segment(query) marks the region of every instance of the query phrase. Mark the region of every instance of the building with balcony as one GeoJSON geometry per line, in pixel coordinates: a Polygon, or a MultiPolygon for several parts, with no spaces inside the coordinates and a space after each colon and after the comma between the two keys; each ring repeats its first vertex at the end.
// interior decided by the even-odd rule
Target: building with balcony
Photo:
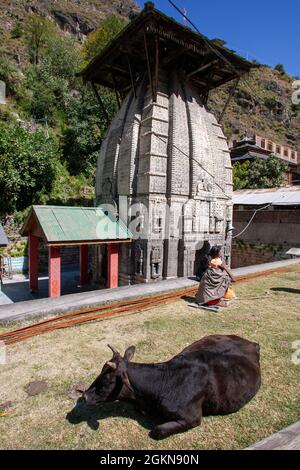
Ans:
{"type": "Polygon", "coordinates": [[[285,183],[287,185],[291,185],[300,184],[300,157],[297,151],[291,148],[272,141],[259,135],[255,135],[251,137],[246,136],[241,139],[242,140],[229,142],[229,147],[232,163],[247,161],[252,161],[257,158],[266,159],[272,154],[288,163],[288,170],[286,174],[285,183]]]}

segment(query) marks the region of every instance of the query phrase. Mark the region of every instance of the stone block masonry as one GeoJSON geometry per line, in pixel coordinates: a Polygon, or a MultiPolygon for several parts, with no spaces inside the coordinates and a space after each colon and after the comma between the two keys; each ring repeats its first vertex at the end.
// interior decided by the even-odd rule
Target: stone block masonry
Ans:
{"type": "MultiPolygon", "coordinates": [[[[232,177],[230,157],[225,137],[214,116],[207,111],[197,90],[179,77],[177,70],[166,70],[162,68],[159,73],[157,88],[157,98],[154,102],[147,78],[141,80],[135,96],[133,92],[129,93],[112,123],[102,144],[97,166],[96,185],[96,201],[97,205],[111,203],[120,212],[120,198],[125,198],[129,209],[122,219],[129,224],[136,217],[140,218],[141,236],[130,245],[124,246],[120,252],[120,267],[119,276],[121,285],[143,282],[155,282],[160,280],[192,275],[196,274],[204,242],[224,245],[224,258],[230,264],[230,236],[227,237],[226,228],[232,217],[232,177]]],[[[103,275],[101,266],[105,261],[105,250],[100,247],[94,249],[93,271],[95,284],[99,283],[103,275]]]]}

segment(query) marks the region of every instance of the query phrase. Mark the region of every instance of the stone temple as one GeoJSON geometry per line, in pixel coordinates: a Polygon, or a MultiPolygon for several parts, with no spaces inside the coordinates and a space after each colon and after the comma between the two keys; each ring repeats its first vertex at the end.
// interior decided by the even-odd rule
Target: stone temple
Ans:
{"type": "MultiPolygon", "coordinates": [[[[231,234],[229,229],[232,221],[232,175],[230,155],[223,131],[215,116],[206,110],[206,105],[209,91],[232,80],[236,80],[243,74],[249,71],[252,65],[232,52],[185,27],[155,9],[152,3],[148,2],[145,8],[95,60],[83,72],[84,78],[92,83],[100,105],[104,106],[96,84],[112,88],[115,92],[120,106],[103,140],[97,166],[96,183],[96,204],[112,204],[118,216],[135,229],[134,242],[120,247],[119,284],[123,285],[140,282],[148,282],[196,274],[199,262],[208,245],[220,244],[224,247],[223,255],[226,262],[230,265],[231,234]]],[[[95,280],[101,278],[101,270],[105,260],[105,251],[98,247],[94,253],[93,269],[95,280]]]]}

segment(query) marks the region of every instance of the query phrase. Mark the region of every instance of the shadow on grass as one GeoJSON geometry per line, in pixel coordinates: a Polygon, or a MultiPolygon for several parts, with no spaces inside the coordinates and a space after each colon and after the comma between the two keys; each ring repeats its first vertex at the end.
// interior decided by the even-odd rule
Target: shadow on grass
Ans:
{"type": "Polygon", "coordinates": [[[275,287],[270,289],[271,291],[282,292],[290,293],[295,294],[300,294],[300,289],[289,288],[283,287],[275,287]]]}
{"type": "Polygon", "coordinates": [[[196,303],[196,299],[194,295],[193,297],[191,296],[184,295],[180,298],[183,300],[188,303],[196,303]]]}
{"type": "Polygon", "coordinates": [[[146,429],[150,430],[157,424],[156,420],[143,415],[130,403],[118,402],[108,403],[98,406],[88,406],[83,400],[79,398],[75,406],[71,411],[67,413],[66,418],[70,424],[76,425],[85,421],[92,430],[97,431],[100,425],[99,421],[103,420],[110,417],[123,417],[135,420],[146,429]]]}

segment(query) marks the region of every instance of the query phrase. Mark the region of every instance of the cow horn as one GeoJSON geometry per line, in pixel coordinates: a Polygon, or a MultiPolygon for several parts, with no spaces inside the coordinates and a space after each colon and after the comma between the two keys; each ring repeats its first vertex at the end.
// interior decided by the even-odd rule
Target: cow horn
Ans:
{"type": "Polygon", "coordinates": [[[108,344],[107,346],[110,348],[114,355],[115,356],[119,356],[120,354],[114,347],[108,344]]]}
{"type": "Polygon", "coordinates": [[[117,364],[113,362],[109,361],[106,363],[109,367],[110,367],[115,370],[117,369],[117,364]]]}

